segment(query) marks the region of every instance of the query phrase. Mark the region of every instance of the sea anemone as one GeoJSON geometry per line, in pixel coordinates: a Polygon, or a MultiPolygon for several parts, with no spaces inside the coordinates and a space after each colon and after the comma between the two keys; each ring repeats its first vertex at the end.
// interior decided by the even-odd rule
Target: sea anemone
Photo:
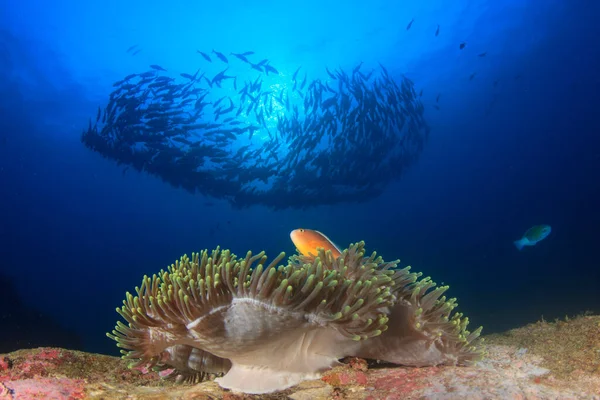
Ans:
{"type": "Polygon", "coordinates": [[[151,278],[145,276],[140,287],[136,287],[136,297],[128,292],[123,306],[116,310],[129,324],[118,322],[110,337],[116,341],[126,359],[134,360],[136,365],[149,364],[159,369],[173,368],[173,377],[197,381],[209,375],[225,375],[216,379],[221,387],[248,393],[267,393],[288,388],[304,380],[318,378],[321,373],[347,356],[371,358],[404,365],[419,366],[444,364],[467,365],[479,359],[483,353],[478,338],[481,328],[471,333],[465,329],[469,321],[460,314],[450,315],[456,306],[455,300],[441,297],[448,287],[434,288],[435,284],[428,278],[418,281],[420,274],[410,273],[410,268],[396,269],[397,262],[385,262],[375,254],[365,257],[364,241],[350,246],[337,258],[321,249],[316,257],[291,256],[286,265],[278,265],[286,255],[282,253],[266,266],[267,258],[263,252],[253,256],[250,251],[242,260],[226,250],[203,251],[186,256],[151,278]]]}

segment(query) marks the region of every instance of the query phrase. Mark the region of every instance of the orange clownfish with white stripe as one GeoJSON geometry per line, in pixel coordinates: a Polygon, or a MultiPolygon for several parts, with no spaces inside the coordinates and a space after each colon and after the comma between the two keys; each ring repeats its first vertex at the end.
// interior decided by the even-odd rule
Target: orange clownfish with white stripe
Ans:
{"type": "Polygon", "coordinates": [[[295,246],[302,255],[307,256],[316,256],[318,253],[317,249],[322,247],[325,251],[330,250],[334,258],[340,257],[341,253],[340,249],[326,236],[322,233],[318,231],[309,229],[295,229],[290,234],[291,239],[295,246]]]}

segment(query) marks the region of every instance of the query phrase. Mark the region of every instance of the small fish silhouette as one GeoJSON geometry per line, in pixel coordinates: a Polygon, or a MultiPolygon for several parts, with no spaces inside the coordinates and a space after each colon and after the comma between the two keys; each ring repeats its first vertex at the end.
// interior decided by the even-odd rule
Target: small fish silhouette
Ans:
{"type": "Polygon", "coordinates": [[[409,23],[406,28],[407,31],[410,30],[411,27],[414,21],[414,17],[409,23]]]}
{"type": "Polygon", "coordinates": [[[211,62],[212,62],[211,58],[205,53],[198,50],[197,51],[206,61],[211,62]]]}
{"type": "Polygon", "coordinates": [[[461,42],[459,46],[460,51],[461,50],[465,48],[466,46],[466,42],[461,42]]]}
{"type": "Polygon", "coordinates": [[[228,59],[221,53],[213,49],[212,52],[214,54],[223,62],[226,63],[228,63],[228,59]]]}

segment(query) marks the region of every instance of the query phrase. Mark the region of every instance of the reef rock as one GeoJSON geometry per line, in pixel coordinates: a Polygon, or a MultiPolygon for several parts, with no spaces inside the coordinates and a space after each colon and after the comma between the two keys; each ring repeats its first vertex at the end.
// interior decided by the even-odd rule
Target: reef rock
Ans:
{"type": "Polygon", "coordinates": [[[391,399],[521,399],[525,398],[548,399],[600,399],[600,316],[582,316],[574,319],[552,323],[540,322],[499,335],[487,336],[487,354],[484,360],[470,367],[399,367],[370,362],[357,358],[346,359],[344,364],[329,371],[320,379],[305,382],[284,391],[267,395],[244,395],[221,389],[214,381],[208,381],[198,384],[185,383],[179,384],[143,369],[128,369],[127,362],[116,357],[52,348],[27,349],[0,355],[0,399],[196,399],[391,399]]]}

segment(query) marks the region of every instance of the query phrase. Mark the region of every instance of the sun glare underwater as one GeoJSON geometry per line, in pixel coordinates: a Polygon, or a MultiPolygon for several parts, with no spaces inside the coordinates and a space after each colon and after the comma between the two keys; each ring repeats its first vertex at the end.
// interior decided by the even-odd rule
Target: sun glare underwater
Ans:
{"type": "MultiPolygon", "coordinates": [[[[482,324],[484,334],[498,332],[539,320],[600,311],[600,271],[595,250],[600,234],[600,125],[596,114],[600,103],[600,30],[597,26],[600,4],[590,1],[446,1],[214,2],[20,1],[0,0],[0,185],[0,274],[2,309],[0,316],[0,352],[39,346],[54,346],[117,355],[118,349],[109,337],[126,291],[132,292],[145,274],[140,291],[159,293],[154,275],[182,256],[181,263],[202,262],[202,249],[228,249],[243,259],[247,251],[266,251],[272,261],[282,250],[290,257],[303,245],[290,241],[290,232],[300,228],[322,232],[319,240],[338,253],[363,240],[368,254],[375,250],[386,262],[401,258],[398,269],[411,265],[445,287],[472,322],[471,331],[482,324]]],[[[248,279],[248,292],[260,293],[258,280],[301,288],[298,276],[327,274],[311,269],[295,274],[248,279]]],[[[363,332],[337,321],[350,339],[380,334],[385,315],[363,332]]],[[[232,289],[245,269],[213,265],[232,289]]],[[[267,292],[298,307],[308,304],[270,288],[267,292]]],[[[415,273],[388,273],[396,279],[418,279],[415,273]]],[[[128,298],[121,313],[136,313],[133,300],[128,298]]],[[[465,348],[457,356],[468,360],[474,350],[465,348]]],[[[361,308],[344,304],[337,318],[347,311],[361,308]]],[[[371,301],[392,301],[379,293],[371,301]]]]}

